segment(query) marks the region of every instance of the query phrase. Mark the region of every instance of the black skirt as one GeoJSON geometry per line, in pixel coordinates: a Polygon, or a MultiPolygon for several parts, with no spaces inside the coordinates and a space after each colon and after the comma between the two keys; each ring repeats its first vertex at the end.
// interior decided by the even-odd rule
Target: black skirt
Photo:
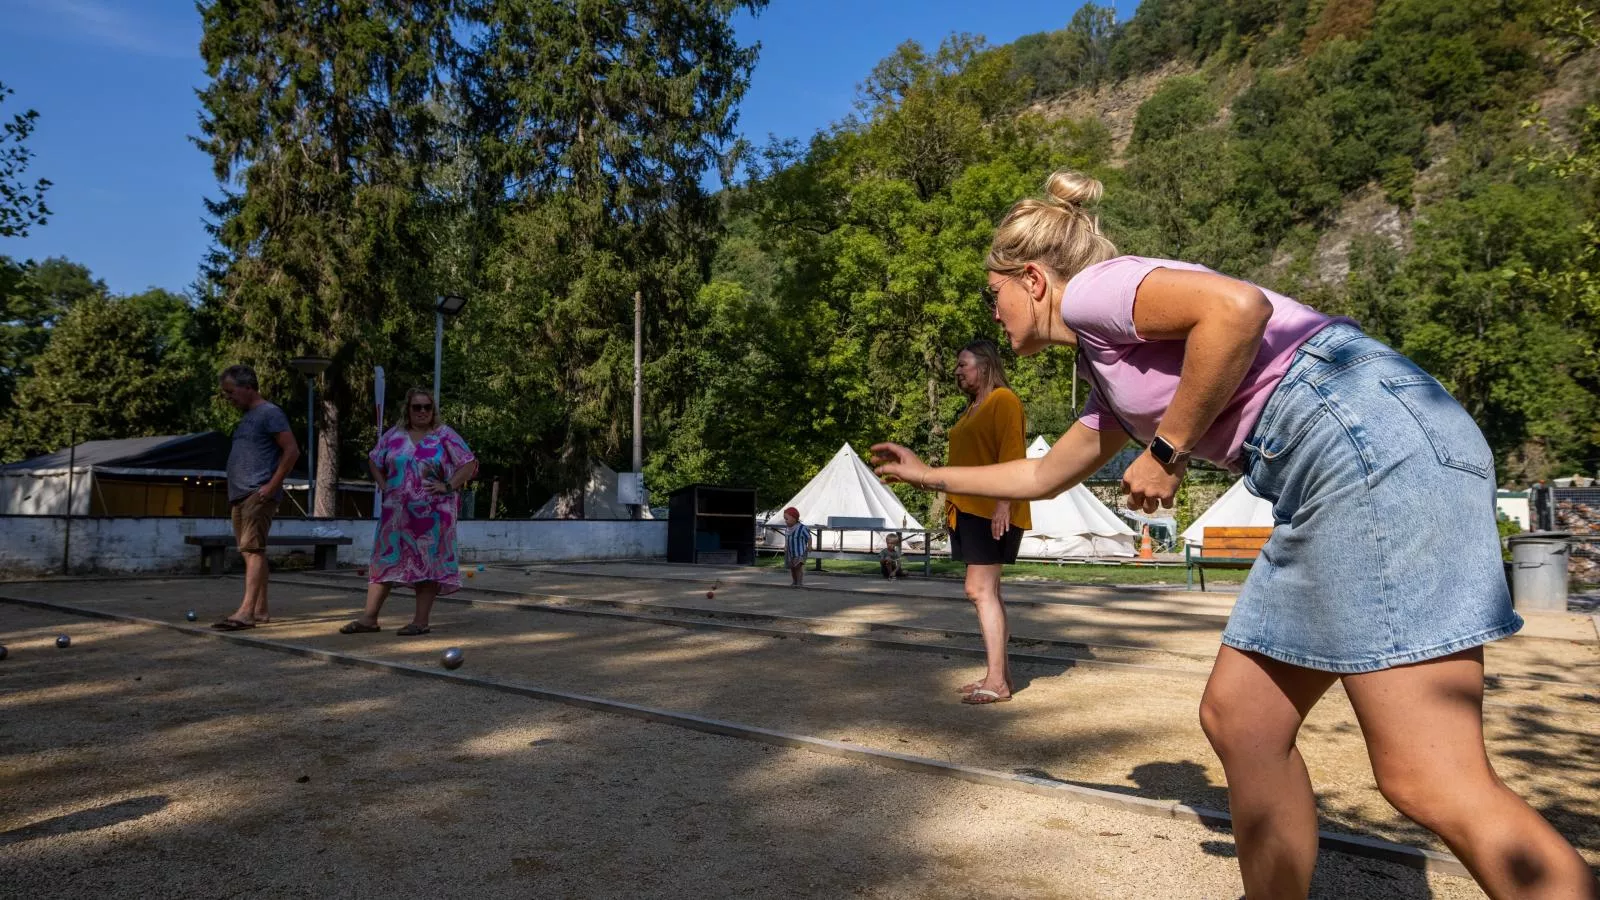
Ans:
{"type": "Polygon", "coordinates": [[[1012,525],[1000,540],[996,540],[992,535],[992,520],[957,510],[956,524],[950,534],[952,559],[973,565],[1015,564],[1024,532],[1019,526],[1012,525]]]}

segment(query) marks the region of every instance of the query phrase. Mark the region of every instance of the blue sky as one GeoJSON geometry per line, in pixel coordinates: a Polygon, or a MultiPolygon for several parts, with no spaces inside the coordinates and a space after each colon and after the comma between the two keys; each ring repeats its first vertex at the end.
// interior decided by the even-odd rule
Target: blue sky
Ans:
{"type": "MultiPolygon", "coordinates": [[[[86,265],[115,292],[132,293],[153,286],[182,291],[194,281],[207,246],[203,200],[217,191],[209,160],[188,139],[199,132],[196,91],[206,80],[198,55],[199,19],[190,0],[0,0],[0,16],[7,26],[0,38],[0,81],[16,92],[0,106],[4,118],[31,107],[41,114],[29,146],[36,154],[27,176],[55,182],[46,199],[55,215],[27,238],[0,240],[0,253],[17,258],[64,256],[86,265]]],[[[871,67],[907,38],[931,47],[953,32],[982,33],[993,43],[1005,43],[1025,34],[1063,27],[1081,3],[980,3],[962,0],[776,0],[759,17],[741,17],[736,24],[742,41],[761,41],[761,57],[741,109],[740,131],[759,144],[769,136],[805,138],[851,112],[856,87],[871,67]]],[[[1138,0],[1116,0],[1119,20],[1130,15],[1138,0]]]]}

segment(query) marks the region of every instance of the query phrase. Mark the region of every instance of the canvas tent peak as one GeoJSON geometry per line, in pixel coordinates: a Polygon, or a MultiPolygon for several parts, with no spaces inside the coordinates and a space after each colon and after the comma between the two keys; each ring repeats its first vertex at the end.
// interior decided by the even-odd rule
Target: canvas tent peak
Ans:
{"type": "MultiPolygon", "coordinates": [[[[1081,483],[1051,498],[1029,502],[1033,526],[1024,535],[1019,555],[1023,557],[1052,559],[1095,557],[1131,557],[1135,555],[1136,534],[1081,483]]],[[[1047,454],[1050,446],[1043,436],[1038,436],[1026,451],[1029,458],[1040,458],[1047,454]]]]}
{"type": "MultiPolygon", "coordinates": [[[[582,483],[552,495],[532,516],[536,519],[553,519],[562,518],[560,511],[565,499],[567,508],[577,507],[577,515],[569,513],[567,517],[588,520],[631,520],[630,507],[618,501],[618,473],[603,462],[592,458],[582,483]]],[[[641,507],[641,519],[653,519],[654,515],[648,507],[641,507]]]]}
{"type": "MultiPolygon", "coordinates": [[[[904,506],[891,490],[881,482],[847,441],[805,486],[785,503],[763,514],[759,520],[764,524],[776,526],[783,524],[782,510],[792,506],[800,512],[802,523],[813,526],[827,526],[830,519],[878,520],[885,529],[921,530],[923,526],[904,506]]],[[[826,549],[865,550],[882,549],[883,537],[864,531],[829,531],[826,536],[826,549]]],[[[777,546],[781,539],[774,531],[766,530],[763,538],[764,546],[777,546]]]]}

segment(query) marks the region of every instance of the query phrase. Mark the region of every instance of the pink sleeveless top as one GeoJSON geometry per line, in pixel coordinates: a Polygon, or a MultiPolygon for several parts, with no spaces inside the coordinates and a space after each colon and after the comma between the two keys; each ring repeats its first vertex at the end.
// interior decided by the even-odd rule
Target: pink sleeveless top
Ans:
{"type": "MultiPolygon", "coordinates": [[[[1148,444],[1177,390],[1185,351],[1184,341],[1144,340],[1135,331],[1133,312],[1137,289],[1148,274],[1158,268],[1203,272],[1212,271],[1193,263],[1123,255],[1085,268],[1069,281],[1061,300],[1061,320],[1079,335],[1080,363],[1093,386],[1080,422],[1099,431],[1105,422],[1131,429],[1133,438],[1148,444]]],[[[1241,447],[1304,340],[1336,320],[1288,297],[1260,288],[1274,308],[1258,350],[1238,389],[1193,449],[1195,455],[1238,472],[1241,447]]]]}

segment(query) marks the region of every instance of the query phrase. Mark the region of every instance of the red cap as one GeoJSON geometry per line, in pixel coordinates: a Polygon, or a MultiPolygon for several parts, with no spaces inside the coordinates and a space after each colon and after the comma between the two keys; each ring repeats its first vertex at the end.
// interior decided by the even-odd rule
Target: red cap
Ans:
{"type": "Polygon", "coordinates": [[[784,510],[784,515],[791,515],[798,520],[800,518],[800,514],[796,508],[791,506],[784,510]]]}

